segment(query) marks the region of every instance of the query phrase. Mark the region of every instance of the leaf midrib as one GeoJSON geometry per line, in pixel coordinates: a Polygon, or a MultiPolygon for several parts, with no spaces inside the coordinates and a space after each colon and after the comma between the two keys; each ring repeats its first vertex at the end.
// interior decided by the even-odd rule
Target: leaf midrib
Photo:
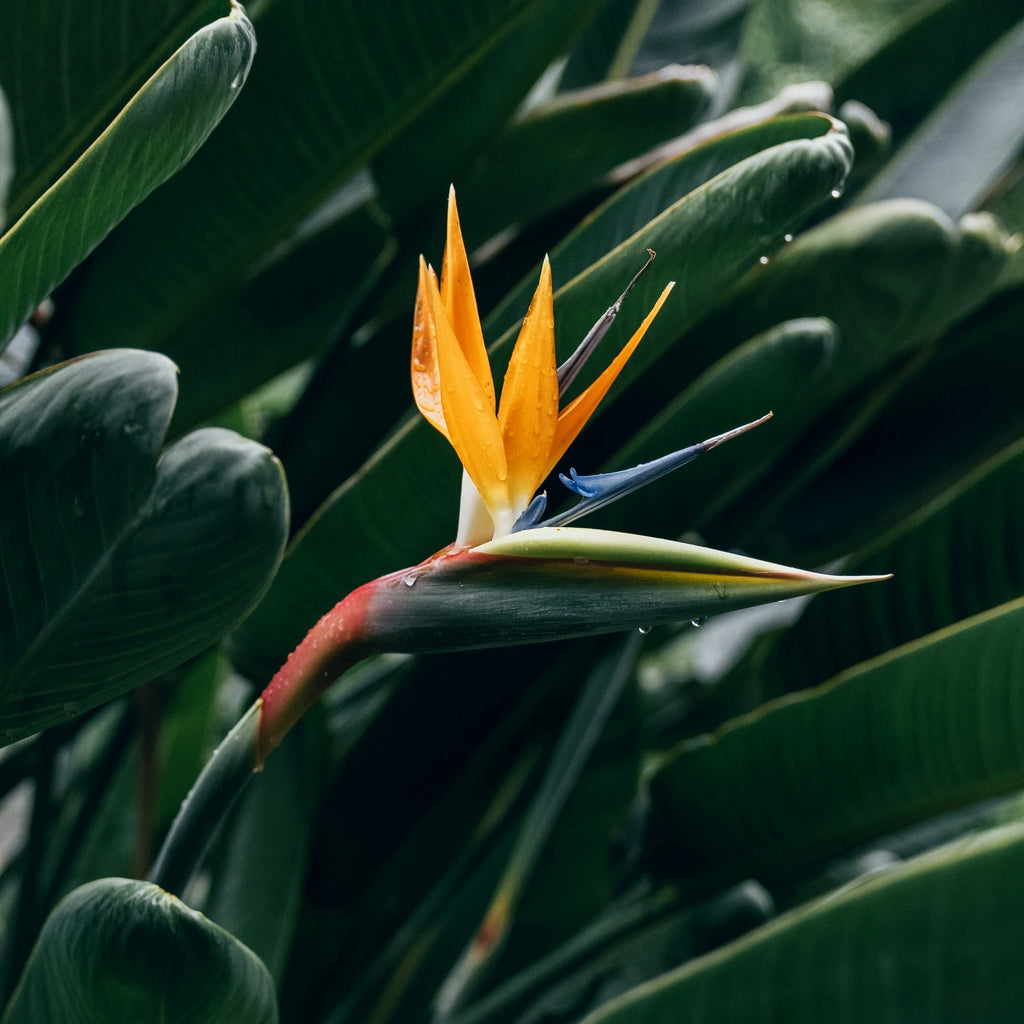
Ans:
{"type": "Polygon", "coordinates": [[[7,211],[7,224],[12,227],[44,192],[52,186],[63,174],[74,166],[89,147],[106,129],[143,85],[186,40],[181,38],[189,24],[197,20],[201,11],[207,4],[199,0],[169,24],[164,32],[146,49],[140,52],[130,75],[120,80],[120,88],[101,97],[92,110],[81,115],[65,136],[65,143],[52,157],[41,166],[35,175],[23,183],[17,182],[18,192],[10,198],[7,211]]]}
{"type": "Polygon", "coordinates": [[[148,491],[142,498],[134,514],[125,521],[88,572],[42,627],[21,655],[13,661],[10,671],[0,685],[0,698],[6,704],[8,695],[12,690],[17,691],[17,682],[31,674],[31,664],[34,657],[50,640],[74,613],[112,562],[115,555],[123,544],[149,516],[153,503],[162,456],[158,456],[157,462],[153,469],[151,485],[148,491]]]}

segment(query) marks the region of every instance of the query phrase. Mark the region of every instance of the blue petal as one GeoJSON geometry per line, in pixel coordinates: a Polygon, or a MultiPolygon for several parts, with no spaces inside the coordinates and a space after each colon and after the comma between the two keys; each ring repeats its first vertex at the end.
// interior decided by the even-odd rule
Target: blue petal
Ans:
{"type": "MultiPolygon", "coordinates": [[[[694,445],[630,469],[591,475],[581,475],[571,468],[569,477],[560,474],[561,483],[581,498],[575,506],[544,521],[530,523],[536,526],[562,526],[609,504],[693,460],[703,453],[736,436],[766,421],[773,414],[769,413],[759,419],[694,445]]],[[[537,499],[523,515],[527,516],[537,499]]],[[[543,506],[537,516],[543,515],[543,506]]]]}
{"type": "Polygon", "coordinates": [[[545,511],[547,502],[546,493],[542,492],[536,496],[522,513],[518,517],[513,525],[511,532],[516,532],[538,526],[545,511]]]}

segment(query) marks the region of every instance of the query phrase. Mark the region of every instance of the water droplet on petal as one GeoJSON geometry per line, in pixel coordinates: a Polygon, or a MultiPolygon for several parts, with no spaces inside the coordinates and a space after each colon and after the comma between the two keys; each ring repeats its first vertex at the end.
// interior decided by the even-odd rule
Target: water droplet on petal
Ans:
{"type": "Polygon", "coordinates": [[[404,585],[411,588],[415,585],[417,577],[411,573],[402,577],[402,581],[404,585]]]}

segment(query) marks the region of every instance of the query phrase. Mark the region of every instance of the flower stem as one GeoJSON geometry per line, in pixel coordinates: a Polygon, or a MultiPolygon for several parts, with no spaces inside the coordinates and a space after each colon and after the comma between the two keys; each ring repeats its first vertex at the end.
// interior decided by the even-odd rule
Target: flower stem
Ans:
{"type": "Polygon", "coordinates": [[[149,880],[179,897],[202,859],[217,828],[243,791],[255,769],[256,738],[262,702],[258,698],[244,714],[213,753],[178,811],[149,876],[149,880]]]}
{"type": "Polygon", "coordinates": [[[170,892],[180,895],[201,861],[215,831],[271,751],[320,695],[350,667],[375,651],[363,635],[367,601],[373,585],[357,589],[320,619],[214,752],[177,813],[148,879],[170,892]]]}

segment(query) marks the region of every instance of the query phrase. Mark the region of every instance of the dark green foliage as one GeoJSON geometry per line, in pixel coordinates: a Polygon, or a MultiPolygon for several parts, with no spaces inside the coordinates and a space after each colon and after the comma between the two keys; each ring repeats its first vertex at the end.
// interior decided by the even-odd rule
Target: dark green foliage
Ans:
{"type": "MultiPolygon", "coordinates": [[[[9,1020],[281,1020],[316,1024],[513,1024],[597,1021],[1017,1021],[1023,996],[1020,802],[1024,776],[1021,540],[1024,167],[1023,11],[960,0],[632,0],[253,1],[248,19],[224,3],[62,0],[0,9],[0,323],[5,341],[51,290],[56,311],[35,316],[41,346],[28,366],[8,349],[0,398],[0,737],[0,889],[0,969],[9,1020]],[[213,817],[172,847],[176,893],[206,917],[145,884],[98,878],[148,871],[177,806],[216,745],[316,619],[363,581],[419,561],[454,537],[460,467],[444,440],[411,411],[408,365],[418,255],[441,267],[445,192],[454,181],[498,383],[546,251],[552,259],[559,356],[568,354],[655,248],[657,257],[626,302],[586,378],[604,368],[670,279],[677,285],[632,362],[558,471],[621,470],[773,411],[772,421],[595,516],[585,525],[690,540],[788,564],[894,579],[815,598],[807,608],[637,634],[633,608],[620,615],[632,635],[454,655],[382,657],[355,668],[308,714],[212,838],[213,817]]],[[[227,746],[240,778],[251,759],[255,714],[227,746]]],[[[555,476],[546,486],[554,510],[570,500],[555,476]]]]}

